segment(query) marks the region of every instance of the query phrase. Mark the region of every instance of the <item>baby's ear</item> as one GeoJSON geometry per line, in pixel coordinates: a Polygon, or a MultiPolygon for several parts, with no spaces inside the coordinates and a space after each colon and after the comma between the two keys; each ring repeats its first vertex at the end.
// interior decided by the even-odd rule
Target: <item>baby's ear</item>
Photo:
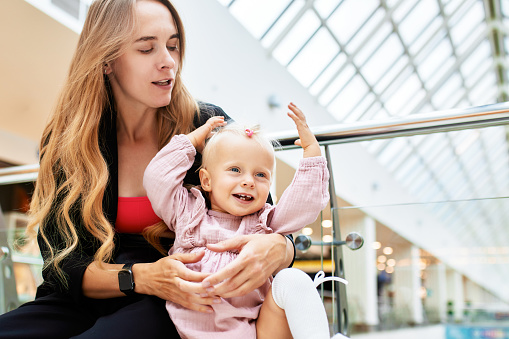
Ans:
{"type": "Polygon", "coordinates": [[[209,173],[206,169],[202,168],[199,172],[199,175],[202,189],[207,192],[210,192],[211,190],[211,178],[209,173]]]}

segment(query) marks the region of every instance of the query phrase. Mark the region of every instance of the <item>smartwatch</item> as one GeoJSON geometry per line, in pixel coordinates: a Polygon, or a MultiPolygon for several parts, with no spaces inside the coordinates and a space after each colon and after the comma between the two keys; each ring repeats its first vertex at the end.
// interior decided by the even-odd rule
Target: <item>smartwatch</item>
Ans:
{"type": "Polygon", "coordinates": [[[132,269],[133,263],[128,263],[130,264],[125,264],[122,268],[118,273],[119,288],[121,292],[122,292],[128,296],[134,295],[136,293],[134,292],[135,286],[132,269]]]}

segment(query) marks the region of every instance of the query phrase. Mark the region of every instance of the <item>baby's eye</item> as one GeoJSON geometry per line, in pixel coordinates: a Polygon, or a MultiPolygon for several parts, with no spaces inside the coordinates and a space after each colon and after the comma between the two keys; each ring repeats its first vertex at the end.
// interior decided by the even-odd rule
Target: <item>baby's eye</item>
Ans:
{"type": "Polygon", "coordinates": [[[257,173],[256,176],[258,177],[265,178],[267,175],[264,173],[257,173]]]}
{"type": "Polygon", "coordinates": [[[234,168],[230,168],[230,171],[240,173],[240,169],[236,167],[232,167],[234,168]]]}

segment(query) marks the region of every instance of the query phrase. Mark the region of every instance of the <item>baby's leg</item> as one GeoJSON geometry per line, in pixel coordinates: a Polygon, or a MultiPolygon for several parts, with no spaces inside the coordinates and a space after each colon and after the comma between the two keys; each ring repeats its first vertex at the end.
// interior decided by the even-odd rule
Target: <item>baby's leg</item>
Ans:
{"type": "Polygon", "coordinates": [[[286,317],[285,311],[278,306],[275,302],[272,295],[272,287],[268,293],[262,305],[256,325],[257,335],[257,339],[271,339],[275,338],[288,339],[293,339],[286,317]]]}
{"type": "Polygon", "coordinates": [[[258,339],[271,338],[290,338],[299,339],[303,338],[308,339],[330,339],[328,322],[324,306],[311,278],[305,273],[297,269],[290,268],[280,271],[274,279],[271,291],[263,303],[257,323],[258,339]],[[276,335],[274,331],[281,331],[281,334],[276,335]],[[287,332],[291,330],[291,334],[287,332]]]}

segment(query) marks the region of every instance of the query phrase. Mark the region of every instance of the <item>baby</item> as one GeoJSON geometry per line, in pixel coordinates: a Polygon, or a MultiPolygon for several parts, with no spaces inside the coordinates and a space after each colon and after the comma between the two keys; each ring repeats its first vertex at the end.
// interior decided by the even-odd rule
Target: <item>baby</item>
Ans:
{"type": "MultiPolygon", "coordinates": [[[[146,169],[144,177],[144,185],[155,213],[175,232],[175,242],[169,254],[206,251],[201,261],[186,265],[192,270],[209,273],[216,272],[235,259],[239,253],[211,251],[207,246],[240,235],[262,233],[290,234],[298,231],[315,220],[328,201],[328,172],[325,159],[321,154],[320,146],[306,123],[305,117],[301,110],[291,103],[288,114],[296,125],[299,135],[296,144],[303,148],[304,154],[292,182],[275,206],[266,203],[273,176],[275,157],[272,143],[256,128],[241,128],[236,124],[226,125],[223,117],[211,117],[206,124],[186,135],[177,135],[159,152],[146,169]],[[199,174],[202,187],[187,189],[183,187],[183,178],[193,163],[196,153],[203,150],[203,161],[199,174]],[[204,148],[205,141],[216,127],[222,127],[212,135],[204,148]]],[[[190,310],[176,303],[167,302],[167,309],[182,338],[282,338],[286,337],[303,338],[330,338],[326,314],[313,282],[304,272],[296,269],[286,269],[279,272],[272,283],[269,279],[260,287],[242,297],[221,298],[219,303],[213,305],[213,313],[204,313],[190,310]]]]}

